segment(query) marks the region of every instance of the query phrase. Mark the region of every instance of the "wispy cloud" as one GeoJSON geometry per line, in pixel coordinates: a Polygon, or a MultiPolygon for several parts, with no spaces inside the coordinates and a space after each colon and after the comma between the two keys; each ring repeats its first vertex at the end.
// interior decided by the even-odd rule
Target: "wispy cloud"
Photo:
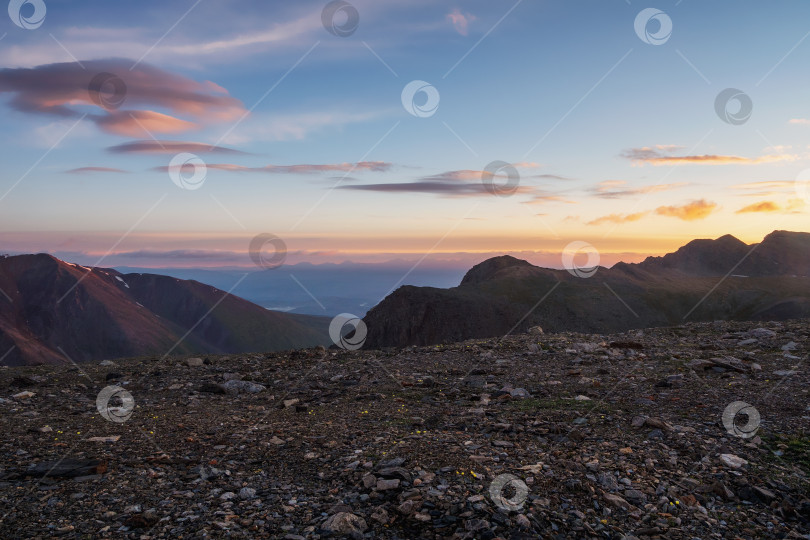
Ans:
{"type": "Polygon", "coordinates": [[[348,125],[362,123],[390,114],[386,111],[321,111],[291,114],[258,114],[249,118],[222,141],[227,144],[241,144],[247,142],[265,141],[270,142],[293,140],[302,140],[311,135],[320,133],[331,129],[336,130],[348,125]]]}
{"type": "Polygon", "coordinates": [[[586,225],[602,225],[608,223],[620,224],[638,221],[650,213],[648,212],[638,212],[640,213],[626,214],[611,214],[606,216],[600,217],[586,223],[586,225]]]}
{"type": "Polygon", "coordinates": [[[674,183],[635,187],[627,187],[627,181],[619,180],[608,180],[600,183],[590,190],[596,197],[607,199],[617,199],[658,192],[666,191],[679,188],[688,185],[687,183],[674,183]]]}
{"type": "Polygon", "coordinates": [[[69,170],[64,172],[70,174],[78,174],[98,172],[103,173],[127,173],[129,172],[121,169],[106,167],[88,166],[69,170]]]}
{"type": "MultiPolygon", "coordinates": [[[[477,170],[453,170],[434,175],[426,176],[411,182],[382,183],[372,184],[356,184],[340,186],[339,189],[343,189],[389,193],[423,193],[447,196],[476,196],[491,195],[491,191],[484,184],[482,177],[485,171],[477,170]]],[[[525,186],[517,186],[514,193],[534,193],[534,188],[525,186]]],[[[494,178],[506,180],[506,176],[498,173],[494,178]]]]}
{"type": "Polygon", "coordinates": [[[110,59],[41,65],[30,69],[0,69],[0,94],[10,94],[9,106],[23,113],[40,114],[64,118],[78,118],[84,114],[101,129],[110,133],[127,136],[144,136],[144,127],[153,133],[176,133],[198,128],[205,124],[234,120],[247,112],[240,101],[228,95],[225,89],[211,82],[200,82],[142,63],[133,68],[134,61],[123,59],[110,59]],[[107,86],[101,86],[101,92],[91,92],[91,84],[99,74],[107,74],[108,87],[115,89],[115,105],[122,108],[101,106],[110,95],[107,86]],[[88,106],[93,107],[88,115],[83,108],[88,106]],[[166,112],[157,112],[151,108],[161,108],[166,112]]]}
{"type": "Polygon", "coordinates": [[[780,195],[787,193],[795,193],[795,181],[759,181],[733,185],[731,188],[740,191],[739,195],[755,197],[768,197],[780,195]]]}
{"type": "Polygon", "coordinates": [[[704,198],[681,206],[664,206],[658,207],[655,211],[656,214],[664,216],[675,217],[687,221],[691,221],[704,219],[719,207],[715,202],[707,202],[704,198]]]}
{"type": "MultiPolygon", "coordinates": [[[[357,162],[359,163],[321,164],[272,165],[257,167],[250,167],[233,164],[222,163],[220,164],[206,164],[206,169],[212,169],[236,172],[252,172],[278,174],[314,174],[326,172],[343,172],[358,171],[387,172],[393,167],[393,163],[383,162],[357,162]]],[[[159,171],[169,171],[169,166],[163,166],[152,169],[159,171]]],[[[183,167],[178,167],[179,171],[183,167]]]]}
{"type": "Polygon", "coordinates": [[[469,24],[477,19],[475,16],[469,13],[462,12],[460,8],[456,8],[446,15],[446,19],[453,24],[454,28],[460,35],[467,36],[469,29],[469,24]]]}
{"type": "Polygon", "coordinates": [[[768,154],[753,158],[731,155],[710,154],[696,155],[672,155],[672,151],[680,147],[662,146],[646,147],[628,149],[621,153],[620,156],[633,162],[634,165],[641,165],[650,164],[655,166],[685,164],[722,165],[732,164],[745,165],[752,165],[785,161],[793,161],[800,158],[796,155],[783,153],[775,154],[768,154]]]}
{"type": "Polygon", "coordinates": [[[789,119],[789,124],[806,125],[810,125],[810,119],[800,118],[795,118],[790,120],[789,119]]]}
{"type": "Polygon", "coordinates": [[[174,154],[182,152],[197,153],[213,153],[237,155],[246,155],[246,153],[230,148],[197,142],[173,141],[142,140],[130,142],[108,147],[107,150],[113,153],[133,153],[162,154],[174,154]]]}

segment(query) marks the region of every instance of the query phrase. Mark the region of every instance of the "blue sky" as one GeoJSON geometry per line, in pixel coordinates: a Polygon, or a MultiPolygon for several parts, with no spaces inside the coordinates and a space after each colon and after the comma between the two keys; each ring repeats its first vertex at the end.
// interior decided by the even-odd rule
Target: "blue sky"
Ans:
{"type": "MultiPolygon", "coordinates": [[[[807,191],[799,176],[809,167],[810,101],[806,100],[810,5],[798,2],[576,2],[552,1],[491,2],[353,1],[336,15],[355,9],[360,19],[355,32],[341,38],[321,24],[326,2],[75,2],[42,0],[44,20],[38,28],[22,29],[8,17],[0,25],[0,95],[3,174],[0,180],[0,249],[12,252],[48,251],[85,262],[104,257],[104,265],[127,264],[133,252],[154,265],[248,263],[247,246],[253,236],[267,231],[285,239],[292,261],[387,260],[391,258],[470,260],[507,251],[552,266],[565,246],[576,239],[592,243],[607,263],[668,251],[694,237],[714,237],[729,233],[751,242],[776,229],[807,230],[807,191]],[[416,117],[403,108],[401,91],[414,79],[431,84],[441,98],[434,114],[416,117]],[[492,196],[481,182],[482,171],[495,160],[513,164],[521,179],[512,196],[492,196]],[[754,104],[749,118],[735,126],[721,120],[714,100],[726,88],[740,89],[754,104]],[[171,159],[183,151],[197,155],[206,167],[199,189],[184,189],[172,182],[171,159]],[[127,89],[118,108],[98,106],[86,88],[91,79],[104,72],[119,78],[127,89]],[[672,22],[672,33],[658,45],[645,42],[633,26],[637,15],[652,7],[672,22]],[[230,152],[210,152],[212,144],[230,152]]],[[[33,20],[34,3],[21,6],[23,19],[33,20]]],[[[655,19],[642,28],[656,35],[655,19]]]]}

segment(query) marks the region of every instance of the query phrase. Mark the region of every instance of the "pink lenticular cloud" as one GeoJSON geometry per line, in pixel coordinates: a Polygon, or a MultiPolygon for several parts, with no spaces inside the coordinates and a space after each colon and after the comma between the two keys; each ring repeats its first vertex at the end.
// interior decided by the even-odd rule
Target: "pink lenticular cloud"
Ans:
{"type": "MultiPolygon", "coordinates": [[[[354,164],[349,163],[333,164],[308,164],[286,165],[269,165],[261,167],[250,167],[234,164],[225,163],[217,164],[206,164],[207,169],[221,170],[235,172],[262,172],[274,174],[314,174],[324,172],[346,172],[361,171],[384,172],[390,170],[393,164],[385,162],[359,162],[354,164]]],[[[160,171],[169,171],[169,166],[164,166],[153,169],[160,171]]]]}
{"type": "Polygon", "coordinates": [[[97,125],[107,132],[122,136],[135,138],[147,136],[151,133],[168,134],[179,133],[197,129],[197,124],[153,111],[146,110],[142,111],[116,111],[96,120],[97,125]]]}
{"type": "Polygon", "coordinates": [[[205,123],[235,121],[247,112],[240,101],[228,95],[226,90],[212,82],[199,82],[143,63],[135,66],[133,61],[124,59],[87,60],[82,63],[59,63],[43,65],[28,69],[0,69],[0,94],[11,94],[10,106],[18,111],[62,117],[78,117],[84,114],[106,132],[127,136],[143,136],[144,128],[157,133],[176,133],[196,128],[205,123]],[[102,74],[112,83],[102,87],[102,97],[106,98],[110,92],[116,106],[106,108],[100,103],[98,91],[94,96],[90,89],[94,79],[102,74]]]}
{"type": "Polygon", "coordinates": [[[147,140],[129,142],[106,148],[113,153],[159,154],[175,154],[183,152],[196,153],[216,153],[234,155],[244,155],[247,153],[241,151],[225,147],[199,142],[147,140]]]}

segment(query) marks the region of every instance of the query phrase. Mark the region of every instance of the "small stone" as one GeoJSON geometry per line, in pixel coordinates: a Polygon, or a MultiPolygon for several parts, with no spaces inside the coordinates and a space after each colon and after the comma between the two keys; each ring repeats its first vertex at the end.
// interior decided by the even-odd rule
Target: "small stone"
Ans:
{"type": "Polygon", "coordinates": [[[398,479],[379,479],[376,484],[376,491],[386,491],[395,489],[399,489],[401,481],[398,479]]]}
{"type": "Polygon", "coordinates": [[[349,512],[340,512],[329,517],[324,523],[321,528],[329,533],[348,535],[356,534],[365,532],[368,528],[366,521],[361,517],[349,512]]]}
{"type": "Polygon", "coordinates": [[[35,393],[28,391],[24,391],[19,393],[12,396],[13,398],[22,400],[31,398],[32,397],[36,395],[35,393]]]}
{"type": "Polygon", "coordinates": [[[510,394],[512,397],[519,398],[523,399],[532,397],[531,396],[531,395],[526,389],[522,388],[516,388],[512,390],[511,389],[510,394]]]}
{"type": "Polygon", "coordinates": [[[300,403],[300,399],[296,398],[292,398],[294,399],[288,399],[283,401],[284,408],[289,408],[294,406],[300,403]]]}
{"type": "Polygon", "coordinates": [[[720,454],[720,461],[726,465],[732,468],[739,468],[743,466],[748,464],[748,461],[736,455],[732,454],[720,454]]]}
{"type": "Polygon", "coordinates": [[[528,529],[531,527],[531,523],[528,518],[524,515],[520,514],[515,517],[515,522],[517,526],[523,529],[528,529]]]}
{"type": "Polygon", "coordinates": [[[362,480],[363,484],[366,489],[371,489],[376,486],[377,480],[375,476],[370,474],[364,476],[362,480]]]}
{"type": "Polygon", "coordinates": [[[189,358],[184,361],[184,364],[188,367],[200,367],[204,365],[204,362],[202,358],[198,358],[197,357],[193,358],[189,358]]]}
{"type": "Polygon", "coordinates": [[[256,489],[249,487],[244,487],[240,489],[239,494],[240,499],[246,500],[253,499],[256,495],[257,492],[256,489]]]}
{"type": "Polygon", "coordinates": [[[628,501],[618,495],[614,495],[606,492],[603,496],[607,502],[614,506],[618,508],[622,508],[627,510],[633,507],[628,501]]]}
{"type": "Polygon", "coordinates": [[[243,393],[255,394],[263,391],[267,388],[262,385],[248,381],[238,380],[231,380],[220,385],[228,394],[235,395],[243,393]]]}

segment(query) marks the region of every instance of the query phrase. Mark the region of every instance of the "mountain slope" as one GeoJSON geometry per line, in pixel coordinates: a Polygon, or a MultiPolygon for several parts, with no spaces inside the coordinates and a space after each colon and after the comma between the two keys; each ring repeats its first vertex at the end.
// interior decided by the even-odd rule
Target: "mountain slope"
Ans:
{"type": "Polygon", "coordinates": [[[364,320],[368,328],[366,347],[420,345],[505,335],[539,325],[548,331],[615,332],[636,328],[682,324],[687,321],[784,319],[810,316],[810,234],[775,230],[759,244],[748,245],[729,235],[713,240],[695,240],[673,253],[660,257],[651,257],[638,264],[618,263],[612,269],[600,268],[591,279],[578,278],[566,271],[540,268],[518,259],[506,256],[489,259],[472,268],[457,287],[446,289],[401,287],[368,313],[364,320]]]}
{"type": "Polygon", "coordinates": [[[242,299],[201,283],[148,274],[121,274],[113,270],[96,268],[91,269],[61,261],[48,254],[0,257],[0,364],[10,365],[91,361],[106,358],[154,354],[227,353],[280,350],[328,343],[328,320],[318,317],[283,314],[266,310],[242,299]]]}

